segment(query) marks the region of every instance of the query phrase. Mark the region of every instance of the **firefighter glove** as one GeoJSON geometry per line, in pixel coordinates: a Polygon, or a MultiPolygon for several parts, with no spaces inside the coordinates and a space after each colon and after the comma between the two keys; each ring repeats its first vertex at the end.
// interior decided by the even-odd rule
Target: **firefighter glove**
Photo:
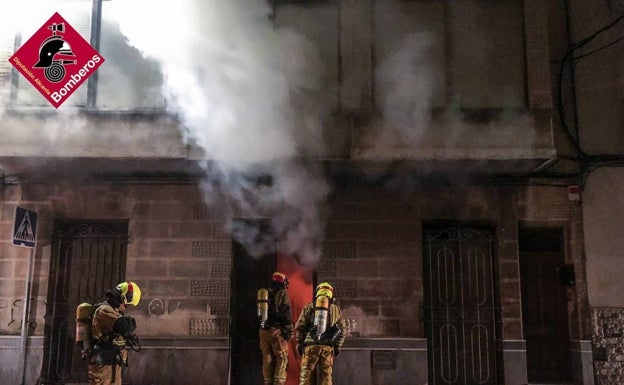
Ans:
{"type": "Polygon", "coordinates": [[[336,347],[333,348],[334,357],[336,358],[340,355],[341,351],[340,348],[336,347]]]}

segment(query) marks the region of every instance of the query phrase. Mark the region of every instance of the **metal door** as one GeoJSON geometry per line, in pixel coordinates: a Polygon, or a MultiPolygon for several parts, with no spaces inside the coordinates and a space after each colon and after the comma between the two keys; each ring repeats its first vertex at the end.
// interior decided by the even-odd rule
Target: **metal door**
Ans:
{"type": "Polygon", "coordinates": [[[80,302],[94,303],[102,300],[104,292],[125,279],[126,254],[128,238],[128,229],[127,222],[106,222],[73,221],[55,224],[53,244],[50,266],[49,282],[44,333],[44,354],[40,384],[63,384],[69,382],[87,382],[87,362],[81,359],[79,350],[75,347],[75,309],[80,302]]]}
{"type": "Polygon", "coordinates": [[[424,226],[424,277],[425,299],[424,314],[428,343],[429,385],[452,384],[463,385],[490,384],[497,384],[495,318],[493,279],[493,234],[488,228],[466,227],[458,224],[448,225],[436,225],[424,226]]]}

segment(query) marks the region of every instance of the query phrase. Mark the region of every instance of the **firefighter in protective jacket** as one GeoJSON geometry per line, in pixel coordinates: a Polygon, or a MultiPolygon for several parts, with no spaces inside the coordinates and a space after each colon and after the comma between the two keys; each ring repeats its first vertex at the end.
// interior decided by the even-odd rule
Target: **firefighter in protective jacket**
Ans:
{"type": "Polygon", "coordinates": [[[288,284],[288,278],[279,271],[272,274],[271,284],[268,290],[262,288],[258,292],[258,313],[260,324],[259,337],[262,354],[262,369],[264,385],[282,385],[286,384],[289,347],[288,341],[294,336],[293,323],[291,313],[290,300],[287,292],[288,284]]]}
{"type": "Polygon", "coordinates": [[[139,286],[133,282],[122,282],[112,289],[105,292],[106,300],[96,305],[92,323],[92,333],[94,341],[90,357],[88,377],[90,385],[122,385],[122,367],[127,365],[127,351],[126,346],[137,340],[134,332],[136,325],[134,318],[124,314],[127,305],[137,306],[140,300],[141,294],[139,286]]]}
{"type": "Polygon", "coordinates": [[[297,350],[302,359],[299,385],[310,385],[312,373],[318,364],[320,370],[320,385],[331,385],[334,360],[340,353],[345,339],[346,324],[338,305],[334,303],[333,288],[329,283],[323,282],[316,287],[314,301],[307,304],[302,311],[296,324],[297,350]]]}

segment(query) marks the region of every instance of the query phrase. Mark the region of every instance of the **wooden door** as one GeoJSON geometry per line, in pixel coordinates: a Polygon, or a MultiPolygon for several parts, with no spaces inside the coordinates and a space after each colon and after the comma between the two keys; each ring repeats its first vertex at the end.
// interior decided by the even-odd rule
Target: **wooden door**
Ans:
{"type": "Polygon", "coordinates": [[[523,228],[519,232],[523,329],[527,347],[527,369],[529,382],[562,382],[570,380],[570,346],[566,288],[560,276],[560,269],[565,263],[563,251],[562,228],[523,228]]]}

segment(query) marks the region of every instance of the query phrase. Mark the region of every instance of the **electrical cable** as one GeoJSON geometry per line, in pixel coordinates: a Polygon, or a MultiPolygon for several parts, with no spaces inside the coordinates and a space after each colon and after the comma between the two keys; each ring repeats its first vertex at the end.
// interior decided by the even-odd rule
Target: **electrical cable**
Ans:
{"type": "MultiPolygon", "coordinates": [[[[613,27],[618,23],[624,19],[624,14],[623,14],[606,25],[602,27],[590,35],[573,44],[571,48],[573,51],[589,43],[600,34],[607,31],[613,27]]],[[[565,4],[569,4],[569,0],[564,0],[565,4]]]]}
{"type": "MultiPolygon", "coordinates": [[[[624,154],[607,154],[591,155],[583,151],[577,138],[572,133],[565,116],[566,108],[563,101],[563,81],[567,63],[571,76],[574,77],[574,71],[576,62],[580,59],[596,53],[614,45],[624,39],[624,35],[598,48],[584,54],[574,56],[575,52],[588,44],[598,36],[603,33],[614,27],[624,19],[624,15],[622,15],[575,43],[571,44],[562,59],[554,63],[560,64],[556,90],[557,90],[556,98],[557,112],[565,135],[576,151],[577,156],[565,156],[560,158],[578,162],[580,171],[568,173],[547,172],[547,170],[543,170],[524,176],[530,178],[563,179],[580,179],[583,185],[590,173],[601,167],[624,167],[624,154]]],[[[569,0],[563,0],[566,12],[569,15],[569,0]]]]}
{"type": "Polygon", "coordinates": [[[584,54],[577,56],[572,59],[576,61],[580,59],[591,55],[601,51],[611,46],[612,46],[621,41],[624,41],[624,36],[622,36],[610,42],[599,48],[593,50],[584,54]]]}

